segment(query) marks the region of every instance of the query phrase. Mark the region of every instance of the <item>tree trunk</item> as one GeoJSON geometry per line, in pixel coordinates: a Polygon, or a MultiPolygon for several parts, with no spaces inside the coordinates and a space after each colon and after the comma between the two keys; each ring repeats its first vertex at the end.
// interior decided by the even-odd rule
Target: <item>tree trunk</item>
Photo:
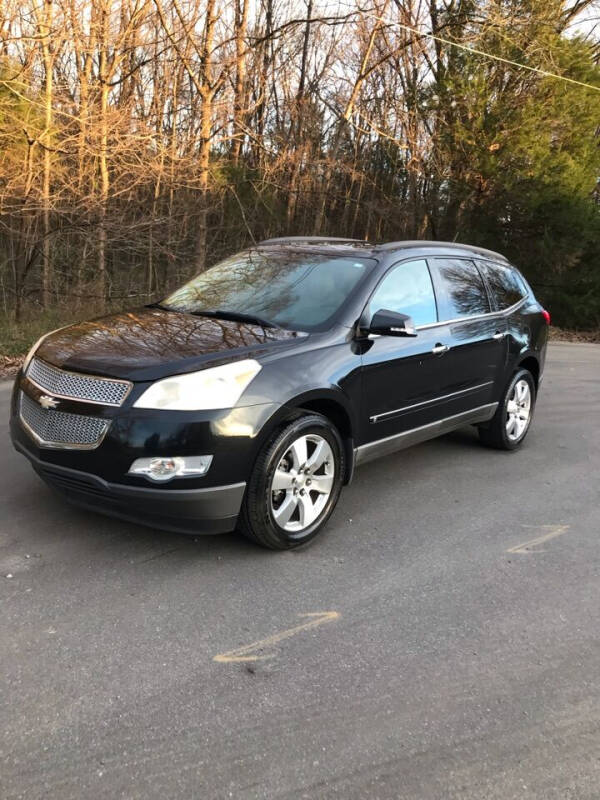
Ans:
{"type": "Polygon", "coordinates": [[[300,75],[294,111],[296,117],[289,133],[293,132],[292,143],[293,151],[291,155],[292,165],[292,171],[290,176],[286,214],[287,226],[289,231],[293,222],[297,202],[299,178],[304,158],[305,145],[300,145],[302,130],[302,125],[304,101],[304,95],[308,58],[308,52],[312,19],[313,0],[307,0],[306,20],[303,43],[300,75]]]}
{"type": "Polygon", "coordinates": [[[53,90],[53,56],[52,31],[53,11],[52,0],[44,0],[43,11],[40,7],[34,6],[40,38],[44,68],[44,131],[41,144],[44,148],[42,186],[42,209],[43,227],[42,250],[42,303],[44,308],[49,308],[51,300],[52,278],[51,241],[51,141],[53,90]]]}
{"type": "MultiPolygon", "coordinates": [[[[371,31],[361,58],[359,70],[343,114],[339,120],[333,142],[329,153],[321,191],[321,200],[317,207],[313,229],[313,234],[318,235],[323,232],[323,227],[329,187],[331,182],[341,143],[343,134],[354,111],[365,76],[368,65],[376,38],[383,24],[379,18],[371,31]]],[[[382,14],[387,10],[388,0],[385,1],[382,14]]]]}
{"type": "Polygon", "coordinates": [[[197,271],[202,272],[206,266],[206,253],[208,226],[209,171],[212,121],[212,112],[214,95],[213,76],[213,47],[215,28],[217,17],[215,6],[217,0],[207,0],[206,19],[202,52],[202,59],[203,71],[201,76],[200,93],[202,98],[200,128],[199,163],[199,179],[200,201],[196,238],[195,264],[197,271]]]}
{"type": "Polygon", "coordinates": [[[104,309],[106,301],[107,282],[106,277],[106,258],[107,236],[106,224],[107,206],[110,187],[110,180],[107,160],[108,156],[108,95],[109,97],[107,42],[108,16],[108,9],[104,6],[100,9],[101,19],[101,34],[99,71],[100,93],[100,133],[99,160],[100,182],[99,213],[98,238],[97,291],[100,308],[104,309]]]}
{"type": "Polygon", "coordinates": [[[246,99],[246,40],[248,17],[249,0],[236,0],[235,12],[236,22],[236,67],[234,97],[234,112],[232,158],[234,165],[238,165],[245,133],[246,99]]]}

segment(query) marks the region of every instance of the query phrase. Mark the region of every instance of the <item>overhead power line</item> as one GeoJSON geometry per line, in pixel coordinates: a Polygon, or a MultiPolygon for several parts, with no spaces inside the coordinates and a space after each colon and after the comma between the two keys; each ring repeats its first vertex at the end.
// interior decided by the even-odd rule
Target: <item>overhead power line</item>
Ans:
{"type": "Polygon", "coordinates": [[[470,45],[448,39],[428,32],[424,32],[403,23],[395,22],[374,16],[373,19],[383,22],[387,24],[402,28],[420,37],[425,37],[456,48],[500,62],[539,74],[543,76],[559,80],[595,91],[600,92],[600,87],[539,68],[528,65],[474,48],[470,45]]]}

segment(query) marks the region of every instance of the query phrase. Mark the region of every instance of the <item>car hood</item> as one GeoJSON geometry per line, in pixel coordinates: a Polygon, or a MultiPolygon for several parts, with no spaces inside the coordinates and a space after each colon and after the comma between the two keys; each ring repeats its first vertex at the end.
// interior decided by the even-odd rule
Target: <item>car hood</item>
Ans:
{"type": "Polygon", "coordinates": [[[152,380],[244,358],[257,358],[275,348],[290,347],[308,335],[303,332],[264,327],[256,324],[203,317],[151,308],[144,308],[134,311],[116,314],[66,327],[52,334],[42,342],[36,353],[43,360],[64,369],[138,381],[152,380]]]}

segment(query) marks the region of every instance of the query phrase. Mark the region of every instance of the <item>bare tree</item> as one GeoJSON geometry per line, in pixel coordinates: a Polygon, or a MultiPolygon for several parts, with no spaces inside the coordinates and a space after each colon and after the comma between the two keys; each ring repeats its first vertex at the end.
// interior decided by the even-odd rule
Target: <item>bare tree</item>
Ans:
{"type": "Polygon", "coordinates": [[[594,192],[598,93],[572,87],[474,52],[484,52],[597,82],[598,41],[593,32],[576,38],[577,24],[594,3],[559,0],[546,6],[423,0],[377,0],[335,7],[324,0],[3,0],[0,18],[0,289],[7,314],[55,306],[64,297],[65,310],[121,304],[135,296],[144,301],[237,248],[269,235],[294,232],[375,237],[468,236],[484,244],[501,245],[507,220],[522,214],[518,248],[540,248],[539,262],[559,271],[561,263],[583,263],[583,249],[541,251],[543,238],[522,209],[524,187],[560,174],[585,205],[594,192]],[[547,135],[545,150],[535,144],[547,135]]]}

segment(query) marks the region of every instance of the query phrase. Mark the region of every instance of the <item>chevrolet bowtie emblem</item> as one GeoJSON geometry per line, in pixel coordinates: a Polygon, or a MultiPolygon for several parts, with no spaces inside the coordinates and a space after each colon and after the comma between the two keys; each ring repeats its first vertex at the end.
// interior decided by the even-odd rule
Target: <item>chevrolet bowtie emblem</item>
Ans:
{"type": "Polygon", "coordinates": [[[38,399],[39,404],[45,409],[54,409],[59,405],[59,401],[54,398],[47,395],[41,395],[38,399]]]}

